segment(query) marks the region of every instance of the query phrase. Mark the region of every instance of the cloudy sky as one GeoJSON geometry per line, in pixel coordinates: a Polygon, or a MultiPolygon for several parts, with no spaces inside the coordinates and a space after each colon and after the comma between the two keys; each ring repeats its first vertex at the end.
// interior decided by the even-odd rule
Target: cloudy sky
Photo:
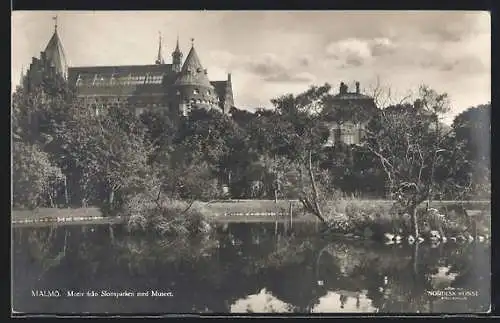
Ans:
{"type": "Polygon", "coordinates": [[[32,56],[38,56],[50,38],[53,31],[53,15],[58,14],[59,30],[70,66],[103,65],[151,64],[155,60],[158,44],[158,31],[162,32],[164,57],[168,63],[178,33],[183,52],[187,55],[192,37],[202,63],[212,80],[225,79],[228,72],[232,73],[236,105],[241,108],[270,107],[270,99],[285,93],[299,93],[314,84],[331,83],[336,91],[341,80],[349,84],[360,81],[362,90],[370,91],[378,80],[383,85],[391,88],[392,97],[403,96],[423,83],[450,95],[453,111],[449,118],[470,106],[490,102],[491,33],[490,18],[488,12],[362,11],[226,11],[124,12],[18,11],[12,13],[12,83],[18,84],[21,71],[29,65],[32,56]]]}

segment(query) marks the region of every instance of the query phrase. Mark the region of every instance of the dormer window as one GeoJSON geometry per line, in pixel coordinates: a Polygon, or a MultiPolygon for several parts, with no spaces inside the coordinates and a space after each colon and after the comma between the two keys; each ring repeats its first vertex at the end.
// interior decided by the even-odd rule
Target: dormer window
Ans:
{"type": "Polygon", "coordinates": [[[203,70],[202,69],[198,67],[196,71],[199,73],[203,70]]]}
{"type": "Polygon", "coordinates": [[[207,95],[211,95],[211,91],[209,89],[207,92],[207,95]]]}
{"type": "Polygon", "coordinates": [[[199,95],[199,89],[194,89],[193,94],[197,95],[198,93],[199,95]]]}

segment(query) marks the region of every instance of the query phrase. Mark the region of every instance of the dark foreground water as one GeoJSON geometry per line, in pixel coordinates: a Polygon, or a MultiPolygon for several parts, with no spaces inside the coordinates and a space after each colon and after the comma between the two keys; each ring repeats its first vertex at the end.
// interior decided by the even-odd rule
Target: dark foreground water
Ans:
{"type": "Polygon", "coordinates": [[[233,224],[219,227],[214,238],[194,241],[172,241],[128,235],[123,228],[115,227],[111,230],[108,225],[31,228],[13,229],[13,309],[18,312],[29,313],[233,313],[257,312],[336,313],[342,312],[417,313],[447,312],[452,313],[488,312],[490,301],[490,244],[485,242],[467,244],[415,245],[387,245],[357,241],[331,241],[319,238],[312,238],[314,229],[303,225],[285,231],[280,227],[277,233],[274,224],[233,224]]]}

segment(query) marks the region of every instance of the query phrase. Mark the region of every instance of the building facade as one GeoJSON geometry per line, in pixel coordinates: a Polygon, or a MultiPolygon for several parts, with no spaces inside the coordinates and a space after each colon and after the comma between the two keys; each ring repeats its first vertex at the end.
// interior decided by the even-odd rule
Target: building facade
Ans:
{"type": "Polygon", "coordinates": [[[138,115],[146,110],[157,109],[164,109],[170,112],[173,116],[186,115],[191,108],[200,107],[219,110],[226,114],[234,106],[231,75],[229,73],[226,80],[210,81],[207,70],[203,68],[192,39],[192,46],[183,63],[183,54],[180,49],[178,39],[174,50],[171,55],[172,61],[169,65],[163,61],[161,35],[157,57],[154,64],[146,65],[90,66],[69,68],[56,24],[54,32],[44,51],[40,53],[40,58],[34,58],[22,82],[23,86],[29,89],[41,83],[44,77],[55,76],[65,79],[70,87],[74,89],[77,99],[85,106],[93,107],[97,109],[112,105],[122,105],[130,108],[138,115]]]}
{"type": "Polygon", "coordinates": [[[360,83],[356,81],[356,90],[353,92],[349,92],[348,87],[344,82],[341,81],[338,94],[334,95],[326,105],[323,114],[323,119],[327,127],[330,131],[328,140],[325,146],[334,146],[340,143],[348,145],[359,145],[363,138],[367,124],[370,120],[378,111],[373,97],[360,93],[360,83]]]}

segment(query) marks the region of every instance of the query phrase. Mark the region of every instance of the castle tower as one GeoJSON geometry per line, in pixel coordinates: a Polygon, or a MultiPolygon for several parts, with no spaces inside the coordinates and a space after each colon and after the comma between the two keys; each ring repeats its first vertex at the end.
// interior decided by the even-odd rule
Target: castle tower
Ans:
{"type": "Polygon", "coordinates": [[[195,106],[207,108],[212,108],[217,107],[217,99],[214,88],[208,78],[207,70],[203,68],[195,49],[194,44],[194,39],[192,39],[193,43],[179,74],[174,84],[174,88],[176,92],[181,113],[185,114],[190,108],[195,106]]]}
{"type": "Polygon", "coordinates": [[[40,51],[40,58],[33,57],[30,65],[25,74],[21,84],[28,92],[41,85],[46,79],[56,80],[61,79],[65,82],[67,80],[68,66],[64,50],[58,32],[57,16],[52,18],[55,22],[54,27],[54,32],[47,45],[44,51],[40,51]]]}
{"type": "Polygon", "coordinates": [[[159,32],[159,46],[158,51],[157,58],[155,62],[155,64],[159,65],[160,64],[164,64],[164,62],[162,52],[162,39],[161,32],[159,32]]]}
{"type": "Polygon", "coordinates": [[[56,73],[65,79],[67,79],[67,72],[68,66],[65,53],[57,30],[58,26],[57,21],[57,16],[53,18],[55,22],[54,32],[46,47],[44,51],[44,55],[46,60],[50,67],[53,67],[56,73]]]}
{"type": "Polygon", "coordinates": [[[180,51],[179,44],[179,38],[177,37],[176,47],[174,51],[173,53],[172,51],[172,70],[175,72],[180,72],[181,70],[183,53],[180,51]]]}

